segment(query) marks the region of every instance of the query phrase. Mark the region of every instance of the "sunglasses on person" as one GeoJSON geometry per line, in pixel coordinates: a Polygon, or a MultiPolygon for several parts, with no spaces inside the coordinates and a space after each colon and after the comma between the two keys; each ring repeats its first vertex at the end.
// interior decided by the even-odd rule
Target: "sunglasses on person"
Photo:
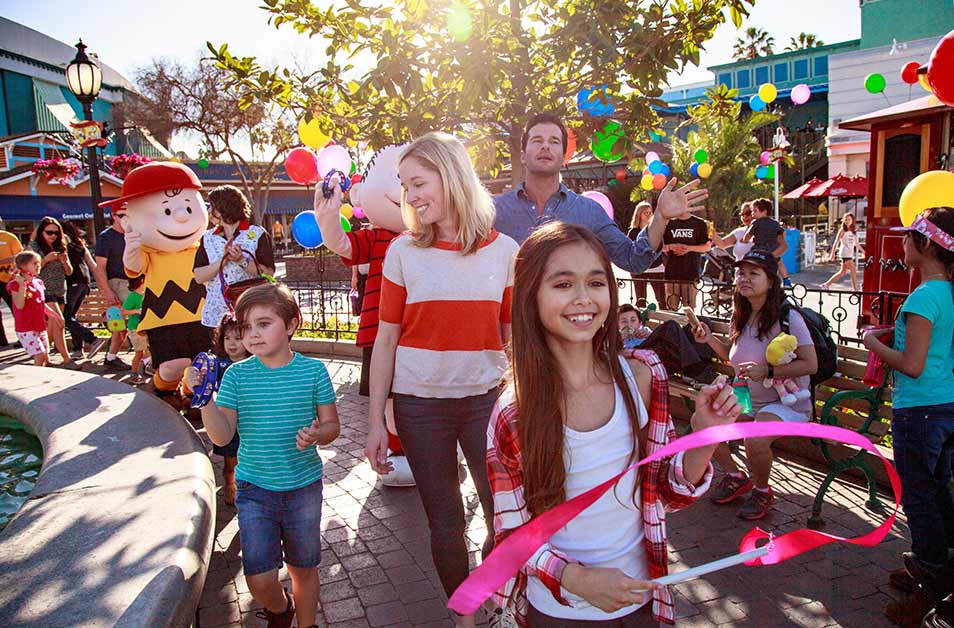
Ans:
{"type": "Polygon", "coordinates": [[[61,232],[58,230],[51,230],[53,231],[48,230],[44,230],[43,234],[50,236],[55,236],[59,234],[61,232]]]}

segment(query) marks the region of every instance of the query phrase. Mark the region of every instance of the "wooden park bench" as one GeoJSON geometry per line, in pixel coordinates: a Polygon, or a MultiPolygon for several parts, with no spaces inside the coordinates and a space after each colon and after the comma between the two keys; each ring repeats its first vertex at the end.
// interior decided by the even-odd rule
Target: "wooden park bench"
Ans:
{"type": "MultiPolygon", "coordinates": [[[[815,420],[823,424],[837,426],[853,430],[879,445],[890,430],[891,408],[890,376],[886,375],[880,386],[873,388],[862,382],[866,368],[868,350],[841,341],[838,345],[837,373],[833,377],[819,385],[815,391],[815,420]]],[[[884,512],[884,507],[877,494],[876,478],[870,466],[867,452],[853,449],[821,440],[811,439],[818,446],[829,466],[829,470],[816,495],[809,523],[810,527],[819,527],[824,524],[821,513],[825,494],[838,476],[849,469],[859,469],[866,478],[869,496],[866,506],[874,512],[884,512]]],[[[674,415],[687,420],[692,412],[696,393],[703,384],[670,373],[670,393],[674,415]],[[679,401],[683,403],[685,416],[679,416],[679,401]]],[[[671,319],[683,326],[687,321],[683,314],[667,311],[647,310],[643,312],[644,323],[652,329],[671,319]]],[[[711,325],[712,333],[724,342],[728,343],[729,323],[714,320],[711,325]]],[[[716,358],[715,369],[731,378],[733,374],[731,366],[716,358]]],[[[892,459],[890,448],[879,447],[886,458],[892,459]]]]}
{"type": "Polygon", "coordinates": [[[100,291],[93,289],[86,297],[76,315],[77,321],[87,326],[94,326],[105,327],[106,323],[105,313],[109,306],[109,304],[100,291]]]}

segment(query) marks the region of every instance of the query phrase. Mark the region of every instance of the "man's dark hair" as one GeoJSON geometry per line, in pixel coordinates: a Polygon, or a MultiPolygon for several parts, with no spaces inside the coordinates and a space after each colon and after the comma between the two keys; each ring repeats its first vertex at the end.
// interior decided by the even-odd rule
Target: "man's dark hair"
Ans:
{"type": "Polygon", "coordinates": [[[618,314],[622,314],[628,312],[634,312],[638,313],[638,310],[630,303],[624,303],[619,306],[618,314]]]}
{"type": "Polygon", "coordinates": [[[561,117],[555,114],[545,112],[534,115],[527,123],[524,129],[521,140],[521,148],[525,153],[529,137],[529,134],[532,128],[540,124],[553,124],[560,128],[562,136],[562,148],[565,153],[568,142],[568,135],[566,127],[561,117]]]}

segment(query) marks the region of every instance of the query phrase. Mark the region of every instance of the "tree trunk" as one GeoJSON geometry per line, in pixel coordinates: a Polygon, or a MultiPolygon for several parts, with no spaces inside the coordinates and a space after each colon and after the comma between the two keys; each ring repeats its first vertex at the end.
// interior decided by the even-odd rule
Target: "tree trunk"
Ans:
{"type": "Polygon", "coordinates": [[[524,180],[524,166],[520,158],[521,148],[521,144],[522,126],[515,122],[511,124],[509,141],[511,160],[510,158],[511,168],[511,186],[515,187],[524,180]]]}

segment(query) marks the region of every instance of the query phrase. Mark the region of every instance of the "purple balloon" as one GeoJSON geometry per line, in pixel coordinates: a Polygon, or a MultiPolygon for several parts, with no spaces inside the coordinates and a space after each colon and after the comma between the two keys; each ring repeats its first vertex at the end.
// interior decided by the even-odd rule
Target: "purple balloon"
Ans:
{"type": "Polygon", "coordinates": [[[586,191],[580,195],[591,199],[597,202],[607,214],[612,221],[614,218],[614,210],[610,199],[603,193],[596,191],[586,191]]]}
{"type": "Polygon", "coordinates": [[[650,151],[645,154],[645,160],[648,165],[652,163],[660,160],[659,155],[654,151],[650,151]]]}
{"type": "Polygon", "coordinates": [[[760,163],[763,165],[768,165],[771,161],[771,153],[768,151],[763,151],[760,156],[760,163]]]}
{"type": "Polygon", "coordinates": [[[810,99],[811,93],[809,86],[803,83],[793,87],[791,93],[791,100],[796,105],[801,105],[805,103],[810,99]]]}
{"type": "Polygon", "coordinates": [[[345,173],[350,172],[352,161],[350,155],[346,149],[339,145],[330,145],[322,149],[317,156],[318,172],[319,176],[323,178],[327,173],[333,170],[337,170],[345,173]]]}

